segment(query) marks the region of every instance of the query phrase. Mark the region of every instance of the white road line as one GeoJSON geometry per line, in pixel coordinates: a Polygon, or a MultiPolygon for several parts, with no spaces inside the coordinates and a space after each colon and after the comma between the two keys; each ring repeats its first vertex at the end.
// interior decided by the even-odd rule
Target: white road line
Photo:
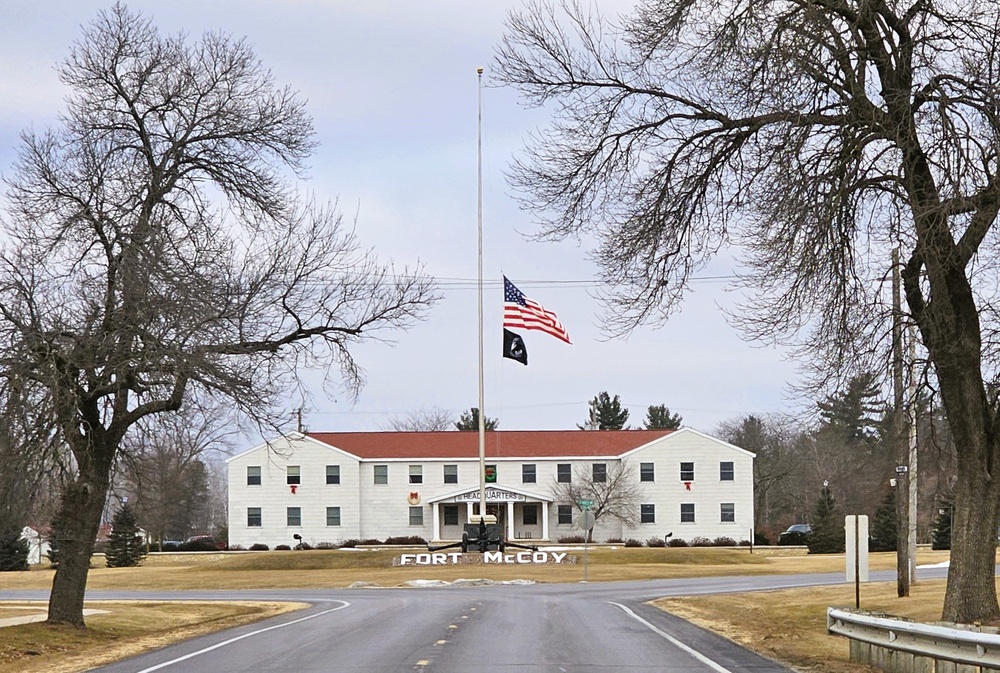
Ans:
{"type": "Polygon", "coordinates": [[[282,628],[293,625],[319,617],[339,610],[350,606],[349,602],[339,600],[335,602],[343,603],[339,607],[327,610],[311,615],[285,623],[261,629],[224,641],[203,649],[163,663],[137,671],[137,673],[149,673],[195,657],[244,639],[264,633],[273,630],[282,628]]]}
{"type": "Polygon", "coordinates": [[[718,673],[733,673],[732,671],[718,664],[704,655],[678,640],[641,617],[625,606],[614,602],[609,602],[609,604],[614,605],[620,608],[631,617],[643,624],[648,628],[709,667],[718,673]]]}

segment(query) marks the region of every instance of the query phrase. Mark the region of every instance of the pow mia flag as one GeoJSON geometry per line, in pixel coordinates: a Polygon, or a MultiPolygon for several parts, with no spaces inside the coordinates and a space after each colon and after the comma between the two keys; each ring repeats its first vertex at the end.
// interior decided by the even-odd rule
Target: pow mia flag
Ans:
{"type": "Polygon", "coordinates": [[[527,353],[525,344],[521,336],[509,330],[503,329],[503,357],[515,360],[527,366],[527,353]]]}

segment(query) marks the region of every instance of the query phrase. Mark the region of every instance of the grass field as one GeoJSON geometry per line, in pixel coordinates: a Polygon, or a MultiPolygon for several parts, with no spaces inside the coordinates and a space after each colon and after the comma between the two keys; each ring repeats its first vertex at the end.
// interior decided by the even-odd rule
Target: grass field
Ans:
{"type": "MultiPolygon", "coordinates": [[[[381,550],[217,553],[151,555],[139,568],[91,568],[89,589],[171,590],[200,589],[339,588],[361,581],[398,587],[411,579],[446,580],[481,578],[496,580],[525,579],[551,583],[581,581],[583,574],[583,549],[572,549],[573,564],[554,566],[392,566],[400,549],[381,550]]],[[[43,624],[9,626],[0,630],[0,673],[71,673],[196,635],[257,620],[302,606],[265,603],[88,603],[86,607],[107,611],[87,617],[87,630],[53,628],[43,624]]],[[[825,613],[828,606],[854,607],[853,584],[833,587],[733,595],[691,597],[659,600],[656,605],[705,626],[800,671],[839,673],[865,670],[847,661],[847,640],[825,634],[825,613]]],[[[803,550],[780,548],[700,548],[612,548],[601,546],[587,551],[588,581],[612,581],[714,576],[843,572],[844,556],[808,556],[803,550]]],[[[897,600],[895,583],[867,584],[862,587],[862,608],[927,621],[940,616],[944,581],[916,584],[910,598],[897,600]]],[[[49,589],[54,571],[45,567],[29,571],[0,573],[0,589],[49,589]]],[[[45,611],[45,604],[0,604],[0,618],[45,611]]],[[[895,569],[895,554],[872,554],[871,569],[895,569]]],[[[947,560],[949,553],[919,550],[917,564],[933,564],[947,560]]]]}

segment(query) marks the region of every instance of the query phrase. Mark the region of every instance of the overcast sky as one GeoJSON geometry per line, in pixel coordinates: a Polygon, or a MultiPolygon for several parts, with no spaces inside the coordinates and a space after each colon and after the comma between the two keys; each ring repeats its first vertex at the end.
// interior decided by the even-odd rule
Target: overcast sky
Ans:
{"type": "MultiPolygon", "coordinates": [[[[466,0],[255,0],[195,2],[127,2],[153,20],[162,32],[221,30],[250,40],[279,83],[293,86],[307,101],[321,145],[312,160],[308,188],[322,199],[337,200],[342,211],[356,221],[360,240],[400,266],[420,261],[441,283],[443,298],[420,325],[398,334],[394,345],[368,344],[356,351],[368,379],[356,403],[319,394],[304,404],[307,428],[318,431],[379,430],[419,409],[441,408],[457,415],[477,402],[476,187],[477,67],[484,66],[486,84],[507,11],[521,5],[517,0],[470,1],[466,0]]],[[[735,303],[724,278],[733,272],[724,260],[701,274],[681,311],[662,327],[637,329],[628,339],[609,340],[600,325],[601,305],[593,298],[596,274],[585,243],[530,243],[522,235],[533,231],[530,214],[521,212],[509,195],[503,173],[528,132],[545,124],[544,112],[522,108],[512,90],[486,87],[483,96],[485,336],[485,404],[487,416],[499,418],[501,429],[573,429],[587,418],[587,402],[602,390],[619,396],[631,413],[630,424],[641,425],[647,406],[662,403],[683,416],[684,424],[711,433],[719,422],[747,414],[796,410],[800,405],[787,394],[797,368],[781,351],[747,344],[725,322],[721,308],[735,303]],[[522,331],[530,357],[528,367],[501,358],[502,272],[528,296],[556,312],[573,340],[571,346],[541,332],[522,331]]],[[[53,72],[85,25],[110,4],[83,0],[0,0],[0,171],[8,175],[21,130],[51,126],[66,94],[53,72]]],[[[604,0],[602,11],[628,10],[632,2],[604,0]]],[[[323,373],[303,371],[302,378],[312,385],[323,373]]],[[[300,401],[289,399],[289,415],[300,401]]]]}

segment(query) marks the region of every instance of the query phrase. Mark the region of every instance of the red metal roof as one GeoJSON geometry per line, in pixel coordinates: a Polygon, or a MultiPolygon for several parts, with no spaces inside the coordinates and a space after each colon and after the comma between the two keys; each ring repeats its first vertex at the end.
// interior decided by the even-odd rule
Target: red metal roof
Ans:
{"type": "MultiPolygon", "coordinates": [[[[622,454],[672,433],[672,430],[570,431],[491,431],[485,433],[485,455],[494,458],[543,458],[583,456],[613,456],[622,454]]],[[[434,432],[347,432],[341,433],[307,432],[309,437],[364,459],[397,459],[478,458],[478,432],[439,431],[434,432]]]]}

